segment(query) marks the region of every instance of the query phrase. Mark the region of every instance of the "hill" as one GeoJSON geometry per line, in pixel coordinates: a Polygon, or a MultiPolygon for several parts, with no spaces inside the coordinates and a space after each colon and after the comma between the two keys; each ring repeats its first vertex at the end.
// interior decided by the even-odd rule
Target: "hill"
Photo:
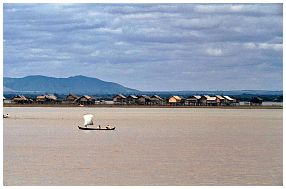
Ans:
{"type": "Polygon", "coordinates": [[[108,82],[95,78],[88,77],[79,75],[80,76],[76,76],[65,78],[59,78],[49,77],[38,75],[33,76],[29,76],[21,78],[16,78],[4,77],[4,93],[10,92],[19,93],[19,92],[24,93],[53,93],[66,94],[70,93],[83,94],[105,94],[128,93],[136,93],[140,91],[134,89],[128,88],[116,83],[112,82],[108,82]]]}

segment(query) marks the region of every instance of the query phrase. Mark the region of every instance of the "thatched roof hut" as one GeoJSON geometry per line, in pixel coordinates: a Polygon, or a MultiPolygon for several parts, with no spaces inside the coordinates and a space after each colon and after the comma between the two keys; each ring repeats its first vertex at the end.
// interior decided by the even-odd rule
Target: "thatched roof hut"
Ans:
{"type": "Polygon", "coordinates": [[[235,103],[235,99],[232,98],[228,96],[223,96],[225,99],[225,104],[228,105],[233,105],[235,103]]]}
{"type": "Polygon", "coordinates": [[[75,103],[78,98],[80,98],[80,97],[74,94],[71,93],[66,96],[64,101],[66,102],[64,103],[75,103]]]}
{"type": "Polygon", "coordinates": [[[150,97],[151,103],[154,105],[163,105],[164,101],[164,99],[157,95],[154,95],[150,97]]]}
{"type": "Polygon", "coordinates": [[[207,95],[203,95],[200,99],[200,104],[206,106],[213,106],[217,105],[217,101],[215,100],[218,98],[207,95]]]}
{"type": "Polygon", "coordinates": [[[170,103],[176,103],[181,102],[182,98],[178,96],[171,96],[168,101],[170,103]]]}
{"type": "Polygon", "coordinates": [[[186,100],[182,97],[175,95],[176,96],[171,96],[171,97],[167,99],[169,100],[167,100],[170,105],[183,105],[184,104],[184,100],[186,100]]]}
{"type": "Polygon", "coordinates": [[[142,105],[150,105],[151,103],[151,98],[149,96],[145,95],[136,96],[138,97],[138,103],[142,105]]]}
{"type": "Polygon", "coordinates": [[[84,105],[91,105],[95,103],[95,98],[91,96],[85,95],[82,96],[75,100],[76,103],[84,105]]]}
{"type": "Polygon", "coordinates": [[[16,95],[18,96],[14,96],[11,100],[13,100],[11,101],[18,104],[22,104],[31,103],[32,101],[32,100],[28,98],[23,95],[16,95]]]}
{"type": "Polygon", "coordinates": [[[194,96],[190,96],[185,100],[185,104],[188,105],[195,105],[195,106],[199,105],[199,102],[201,98],[201,96],[197,95],[192,95],[194,96]]]}
{"type": "Polygon", "coordinates": [[[41,95],[36,97],[36,102],[39,103],[43,104],[47,104],[51,103],[52,104],[57,103],[57,97],[54,95],[41,95]]]}
{"type": "Polygon", "coordinates": [[[130,95],[126,97],[126,103],[129,104],[136,104],[138,101],[138,97],[134,95],[130,95]]]}
{"type": "Polygon", "coordinates": [[[123,94],[119,94],[113,97],[113,102],[116,104],[126,104],[126,96],[122,95],[123,94]]]}

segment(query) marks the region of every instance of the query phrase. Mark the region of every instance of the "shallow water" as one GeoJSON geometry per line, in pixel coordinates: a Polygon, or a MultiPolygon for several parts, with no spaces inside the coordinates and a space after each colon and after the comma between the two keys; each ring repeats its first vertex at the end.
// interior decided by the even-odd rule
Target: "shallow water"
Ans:
{"type": "Polygon", "coordinates": [[[4,112],[9,114],[10,118],[4,120],[4,185],[282,185],[282,109],[225,109],[155,108],[4,108],[4,112]],[[116,131],[86,131],[78,130],[77,126],[83,124],[82,116],[85,112],[95,114],[95,124],[116,126],[116,131]]]}

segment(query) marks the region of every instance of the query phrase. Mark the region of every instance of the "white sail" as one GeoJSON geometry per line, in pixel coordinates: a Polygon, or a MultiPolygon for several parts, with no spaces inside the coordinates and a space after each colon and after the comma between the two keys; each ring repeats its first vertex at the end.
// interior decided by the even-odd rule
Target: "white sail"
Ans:
{"type": "Polygon", "coordinates": [[[93,115],[91,114],[87,114],[83,116],[84,120],[84,126],[91,125],[93,125],[93,115]]]}

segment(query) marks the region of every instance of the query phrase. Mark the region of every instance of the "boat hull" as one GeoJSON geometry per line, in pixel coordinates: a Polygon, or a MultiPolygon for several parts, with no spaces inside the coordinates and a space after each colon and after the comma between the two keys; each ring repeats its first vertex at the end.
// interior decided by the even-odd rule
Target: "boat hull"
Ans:
{"type": "Polygon", "coordinates": [[[106,128],[96,128],[82,127],[78,126],[79,129],[82,130],[115,130],[115,127],[109,128],[110,129],[106,128]]]}

